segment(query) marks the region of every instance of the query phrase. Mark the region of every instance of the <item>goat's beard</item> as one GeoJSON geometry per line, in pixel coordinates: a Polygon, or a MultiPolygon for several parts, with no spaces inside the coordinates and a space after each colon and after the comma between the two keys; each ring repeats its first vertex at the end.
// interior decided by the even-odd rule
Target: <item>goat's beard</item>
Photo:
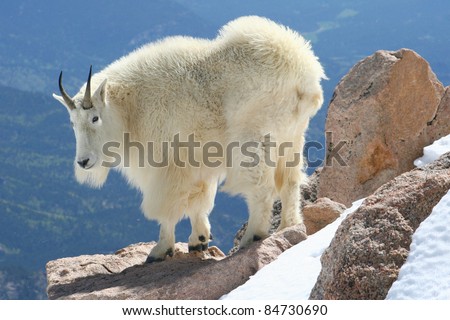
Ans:
{"type": "Polygon", "coordinates": [[[107,179],[109,172],[109,168],[102,166],[95,167],[88,170],[83,169],[79,167],[79,165],[75,163],[74,165],[75,173],[76,180],[81,184],[86,184],[94,188],[101,188],[107,179]]]}

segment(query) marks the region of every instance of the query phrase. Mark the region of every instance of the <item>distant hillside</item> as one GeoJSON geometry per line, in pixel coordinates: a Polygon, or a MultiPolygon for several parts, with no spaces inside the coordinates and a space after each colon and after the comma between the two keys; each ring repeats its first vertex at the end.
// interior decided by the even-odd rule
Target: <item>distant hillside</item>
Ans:
{"type": "Polygon", "coordinates": [[[99,0],[93,1],[83,0],[64,2],[53,0],[34,1],[30,0],[11,1],[0,1],[0,84],[29,91],[49,91],[56,87],[55,78],[60,69],[67,70],[66,81],[68,89],[75,89],[84,81],[90,64],[94,65],[94,70],[99,70],[124,54],[148,42],[170,35],[212,36],[217,32],[201,18],[182,5],[172,0],[136,0],[132,2],[125,0],[99,0]]]}

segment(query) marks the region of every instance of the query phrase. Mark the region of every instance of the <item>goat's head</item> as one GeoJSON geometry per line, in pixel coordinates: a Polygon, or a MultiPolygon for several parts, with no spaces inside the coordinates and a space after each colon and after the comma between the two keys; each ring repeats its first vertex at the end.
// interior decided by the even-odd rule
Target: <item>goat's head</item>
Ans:
{"type": "Polygon", "coordinates": [[[106,79],[101,83],[91,96],[92,65],[86,85],[80,91],[73,99],[66,92],[62,84],[62,71],[59,77],[59,87],[61,96],[53,94],[53,97],[64,105],[69,113],[70,119],[75,135],[76,141],[75,174],[79,183],[86,183],[98,187],[102,185],[106,179],[109,169],[102,166],[103,153],[102,148],[107,141],[108,137],[105,131],[103,120],[106,107],[105,98],[106,92],[106,79]]]}

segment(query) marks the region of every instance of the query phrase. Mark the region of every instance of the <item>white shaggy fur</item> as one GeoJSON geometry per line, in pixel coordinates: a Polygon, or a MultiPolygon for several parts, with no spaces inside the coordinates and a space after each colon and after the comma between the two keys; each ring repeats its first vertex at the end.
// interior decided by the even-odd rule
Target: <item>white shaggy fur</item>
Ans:
{"type": "MultiPolygon", "coordinates": [[[[129,141],[142,143],[148,153],[148,142],[154,142],[154,160],[162,159],[162,141],[171,142],[178,133],[181,141],[187,141],[191,133],[203,145],[209,141],[217,141],[224,147],[233,142],[263,142],[267,133],[279,145],[284,142],[293,142],[293,147],[281,151],[277,148],[271,150],[271,159],[277,164],[273,167],[265,163],[264,146],[253,149],[261,160],[258,165],[250,168],[239,166],[240,162],[247,159],[238,149],[234,149],[232,155],[215,159],[223,162],[218,168],[211,168],[202,163],[202,149],[196,148],[195,159],[201,162],[199,168],[188,164],[183,168],[175,165],[172,149],[168,152],[169,166],[158,169],[148,164],[148,156],[144,158],[144,167],[139,167],[138,147],[132,147],[128,166],[124,166],[124,161],[118,167],[131,184],[143,193],[142,210],[147,218],[160,222],[160,240],[150,254],[149,260],[162,259],[173,250],[175,241],[174,232],[176,223],[186,214],[191,220],[192,228],[189,245],[196,250],[206,248],[210,238],[210,227],[208,216],[212,209],[218,185],[227,177],[222,190],[243,196],[247,201],[249,212],[249,224],[240,246],[248,245],[256,238],[267,237],[273,202],[277,197],[281,198],[283,209],[280,229],[302,222],[299,206],[300,186],[304,178],[302,159],[296,167],[286,165],[297,153],[301,158],[304,141],[304,134],[310,119],[322,105],[323,97],[320,81],[326,75],[309,45],[298,33],[264,18],[252,16],[237,19],[224,26],[215,40],[206,40],[184,37],[170,37],[143,47],[118,60],[92,77],[92,88],[97,89],[92,96],[93,108],[85,110],[81,107],[86,85],[73,99],[77,108],[70,109],[61,97],[53,95],[68,108],[75,132],[77,144],[76,161],[89,159],[86,170],[75,164],[77,181],[99,187],[105,182],[109,169],[101,162],[113,160],[102,151],[103,144],[111,141],[119,143],[121,147],[113,149],[124,159],[124,133],[129,133],[129,141]],[[232,161],[232,167],[224,165],[232,161]]],[[[179,157],[186,161],[190,155],[182,149],[179,157]]]]}

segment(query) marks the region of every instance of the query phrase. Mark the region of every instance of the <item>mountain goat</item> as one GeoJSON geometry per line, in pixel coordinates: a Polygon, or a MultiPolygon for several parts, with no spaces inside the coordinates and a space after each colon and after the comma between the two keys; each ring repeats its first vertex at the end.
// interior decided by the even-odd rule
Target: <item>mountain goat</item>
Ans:
{"type": "Polygon", "coordinates": [[[302,153],[305,131],[311,118],[324,102],[320,80],[326,78],[323,69],[308,43],[298,33],[264,18],[250,16],[236,19],[223,27],[216,39],[208,40],[185,37],[171,37],[144,46],[114,62],[99,73],[92,75],[92,66],[87,82],[72,99],[62,86],[62,71],[59,80],[60,95],[53,96],[67,108],[76,138],[75,174],[78,181],[96,187],[103,186],[110,168],[119,169],[133,187],[138,188],[143,193],[142,210],[147,218],[157,220],[160,224],[159,242],[150,252],[147,262],[158,261],[173,253],[175,241],[175,224],[186,215],[190,218],[192,232],[189,238],[189,251],[205,251],[211,238],[209,218],[218,186],[224,181],[223,189],[231,194],[243,196],[248,204],[249,215],[248,228],[241,242],[241,248],[268,235],[273,202],[278,196],[283,204],[280,229],[303,222],[300,207],[300,186],[304,178],[302,153]]]}

